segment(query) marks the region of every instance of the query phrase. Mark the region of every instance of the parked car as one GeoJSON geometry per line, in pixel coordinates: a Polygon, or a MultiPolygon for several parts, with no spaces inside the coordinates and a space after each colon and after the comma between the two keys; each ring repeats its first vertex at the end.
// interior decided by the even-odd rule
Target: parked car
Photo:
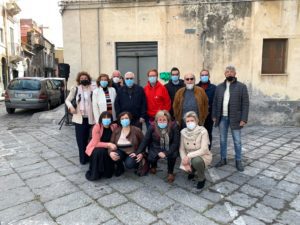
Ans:
{"type": "Polygon", "coordinates": [[[31,109],[43,109],[48,110],[57,105],[61,105],[60,89],[54,84],[52,80],[47,78],[31,77],[26,77],[22,78],[16,78],[12,80],[9,84],[5,93],[5,104],[7,112],[10,114],[14,113],[16,108],[31,109]]]}
{"type": "Polygon", "coordinates": [[[66,82],[65,78],[53,77],[47,79],[51,79],[55,84],[55,85],[59,87],[61,95],[60,94],[61,102],[62,103],[64,103],[65,97],[66,82]]]}

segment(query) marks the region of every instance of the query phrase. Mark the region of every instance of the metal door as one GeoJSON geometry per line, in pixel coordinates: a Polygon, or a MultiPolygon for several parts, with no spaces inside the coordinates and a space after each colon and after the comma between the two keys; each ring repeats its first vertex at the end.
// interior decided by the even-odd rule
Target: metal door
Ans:
{"type": "Polygon", "coordinates": [[[121,42],[116,44],[117,68],[123,74],[129,71],[135,73],[136,77],[136,82],[142,86],[145,86],[147,82],[147,71],[150,69],[157,69],[157,42],[121,42]]]}

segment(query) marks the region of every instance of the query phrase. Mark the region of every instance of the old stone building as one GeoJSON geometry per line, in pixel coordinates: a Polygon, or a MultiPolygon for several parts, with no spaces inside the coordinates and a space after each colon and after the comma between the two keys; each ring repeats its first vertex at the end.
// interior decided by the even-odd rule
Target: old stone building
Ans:
{"type": "Polygon", "coordinates": [[[160,72],[168,71],[174,66],[180,68],[182,74],[191,71],[198,76],[201,69],[206,68],[211,71],[211,80],[215,83],[221,83],[224,78],[224,69],[229,63],[236,66],[238,79],[246,83],[249,89],[251,100],[251,109],[249,122],[259,124],[287,124],[291,125],[300,120],[300,97],[298,89],[300,82],[300,69],[298,65],[300,61],[300,0],[169,0],[85,0],[60,1],[63,22],[64,44],[64,61],[71,65],[71,76],[70,81],[75,80],[76,73],[81,70],[85,70],[91,73],[94,78],[101,72],[110,74],[115,68],[120,69],[123,73],[130,70],[137,74],[137,81],[143,85],[146,81],[146,71],[151,67],[157,67],[160,72]]]}

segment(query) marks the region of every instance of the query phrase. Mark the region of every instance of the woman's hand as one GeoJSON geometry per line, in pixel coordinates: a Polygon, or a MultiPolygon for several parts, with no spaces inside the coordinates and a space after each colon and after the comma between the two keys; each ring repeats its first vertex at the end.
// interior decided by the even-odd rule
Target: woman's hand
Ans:
{"type": "Polygon", "coordinates": [[[108,143],[107,146],[107,147],[110,151],[114,151],[118,148],[117,147],[116,145],[112,143],[108,143]]]}
{"type": "Polygon", "coordinates": [[[137,155],[136,161],[139,162],[143,159],[143,153],[142,155],[141,153],[137,155]]]}
{"type": "Polygon", "coordinates": [[[190,165],[190,161],[189,157],[185,156],[182,160],[182,164],[185,166],[190,165]]]}
{"type": "Polygon", "coordinates": [[[76,113],[76,109],[72,106],[69,108],[69,112],[72,114],[75,114],[76,113]]]}
{"type": "Polygon", "coordinates": [[[166,156],[164,152],[159,152],[158,155],[160,158],[164,159],[166,156]]]}
{"type": "Polygon", "coordinates": [[[119,157],[118,153],[114,152],[112,152],[110,153],[110,157],[111,157],[113,161],[118,161],[120,159],[120,155],[119,157]]]}

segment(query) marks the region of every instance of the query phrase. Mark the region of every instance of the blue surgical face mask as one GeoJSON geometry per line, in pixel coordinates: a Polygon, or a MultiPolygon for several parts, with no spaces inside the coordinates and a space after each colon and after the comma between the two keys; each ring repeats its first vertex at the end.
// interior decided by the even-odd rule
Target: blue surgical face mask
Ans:
{"type": "Polygon", "coordinates": [[[207,83],[209,81],[209,77],[207,76],[200,76],[200,79],[202,83],[207,83]]]}
{"type": "Polygon", "coordinates": [[[157,77],[154,77],[152,76],[148,78],[148,79],[151,84],[155,84],[157,80],[157,77]]]}
{"type": "Polygon", "coordinates": [[[195,129],[196,125],[196,123],[194,122],[188,122],[186,125],[189,130],[191,130],[195,129]]]}
{"type": "Polygon", "coordinates": [[[171,79],[173,82],[177,82],[179,80],[179,76],[175,75],[173,75],[172,74],[171,79]]]}
{"type": "Polygon", "coordinates": [[[125,83],[127,87],[132,87],[134,83],[134,80],[132,79],[125,79],[125,83]]]}
{"type": "Polygon", "coordinates": [[[102,118],[102,122],[103,126],[109,126],[111,123],[111,119],[109,118],[102,118]]]}
{"type": "Polygon", "coordinates": [[[168,123],[164,123],[166,122],[162,123],[158,122],[157,124],[160,129],[165,129],[167,127],[168,123]]]}
{"type": "Polygon", "coordinates": [[[101,87],[106,88],[108,85],[108,81],[100,81],[100,83],[101,87]]]}
{"type": "Polygon", "coordinates": [[[121,122],[122,127],[128,127],[130,124],[130,120],[128,119],[121,119],[120,124],[121,122]]]}

